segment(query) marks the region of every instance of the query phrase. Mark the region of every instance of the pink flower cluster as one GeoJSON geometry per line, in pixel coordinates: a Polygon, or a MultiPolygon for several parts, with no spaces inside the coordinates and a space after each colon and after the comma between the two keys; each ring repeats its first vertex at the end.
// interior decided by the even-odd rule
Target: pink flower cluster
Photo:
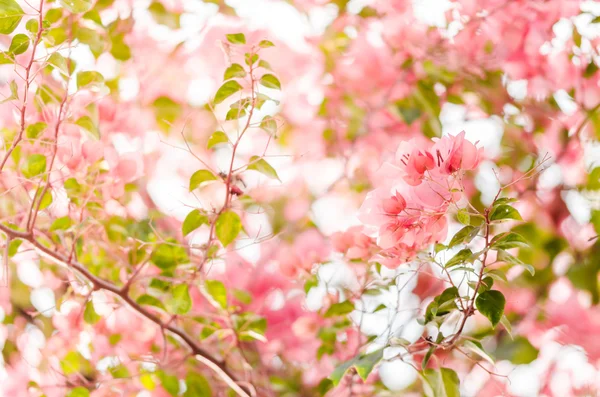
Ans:
{"type": "Polygon", "coordinates": [[[403,142],[399,147],[393,162],[384,163],[380,171],[383,177],[384,184],[368,194],[360,210],[359,218],[365,225],[365,232],[377,238],[377,245],[384,250],[379,254],[382,264],[390,268],[395,268],[414,257],[417,253],[430,244],[441,241],[446,237],[447,227],[446,214],[450,205],[457,202],[461,197],[461,179],[463,171],[474,170],[482,159],[483,149],[465,139],[465,132],[453,136],[447,136],[422,145],[417,144],[413,141],[403,142]]]}

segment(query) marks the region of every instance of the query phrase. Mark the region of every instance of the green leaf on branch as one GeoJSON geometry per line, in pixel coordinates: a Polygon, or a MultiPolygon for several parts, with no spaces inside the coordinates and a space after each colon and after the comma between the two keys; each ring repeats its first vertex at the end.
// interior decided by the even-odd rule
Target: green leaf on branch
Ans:
{"type": "Polygon", "coordinates": [[[229,142],[229,138],[228,137],[224,132],[220,131],[215,131],[210,137],[207,143],[207,149],[210,149],[215,146],[219,144],[227,143],[229,142]]]}
{"type": "Polygon", "coordinates": [[[490,291],[486,291],[478,295],[476,302],[476,307],[484,316],[488,318],[494,327],[499,323],[503,314],[506,301],[504,295],[498,291],[492,290],[490,291]]]}
{"type": "Polygon", "coordinates": [[[248,165],[246,169],[257,171],[270,178],[274,179],[280,180],[276,171],[267,161],[263,159],[258,156],[252,156],[248,165]]]}
{"type": "Polygon", "coordinates": [[[141,305],[147,305],[156,307],[166,311],[166,309],[162,302],[162,301],[155,297],[147,294],[144,294],[137,298],[136,302],[141,305]]]}
{"type": "Polygon", "coordinates": [[[267,48],[275,46],[271,41],[267,40],[263,40],[259,42],[259,47],[263,48],[267,48]]]}
{"type": "Polygon", "coordinates": [[[97,323],[101,318],[101,316],[97,314],[97,313],[94,308],[93,302],[91,300],[86,303],[86,304],[83,317],[85,322],[92,325],[97,323]]]}
{"type": "Polygon", "coordinates": [[[517,336],[512,340],[506,337],[502,339],[495,351],[495,354],[498,360],[507,360],[516,365],[529,364],[538,357],[539,351],[530,343],[528,339],[522,336],[517,336]]]}
{"type": "Polygon", "coordinates": [[[220,214],[216,222],[215,229],[216,235],[219,240],[223,245],[225,247],[234,241],[242,229],[241,219],[238,214],[232,211],[227,211],[220,214]]]}
{"type": "Polygon", "coordinates": [[[244,34],[242,33],[235,33],[233,34],[227,34],[226,37],[229,42],[237,45],[246,44],[246,39],[244,34]]]}
{"type": "Polygon", "coordinates": [[[192,191],[201,185],[202,183],[210,181],[217,180],[217,177],[211,172],[207,170],[198,170],[190,177],[189,186],[189,191],[192,191]]]}
{"type": "Polygon", "coordinates": [[[462,244],[468,244],[476,237],[480,230],[480,227],[479,227],[469,225],[464,227],[454,235],[447,248],[451,248],[457,245],[462,244]]]}
{"type": "Polygon", "coordinates": [[[448,368],[442,368],[438,369],[427,369],[422,372],[423,386],[424,392],[427,397],[460,397],[460,389],[459,391],[460,381],[456,372],[448,368]]]}
{"type": "Polygon", "coordinates": [[[262,76],[260,80],[260,84],[268,88],[275,89],[281,89],[281,85],[279,80],[274,75],[270,74],[266,74],[262,76]]]}
{"type": "Polygon", "coordinates": [[[458,221],[464,225],[469,225],[470,223],[470,216],[468,212],[464,209],[460,209],[457,214],[457,217],[458,221]]]}
{"type": "Polygon", "coordinates": [[[24,14],[24,12],[17,2],[13,0],[0,0],[0,34],[7,35],[13,32],[19,24],[24,14]]]}
{"type": "Polygon", "coordinates": [[[499,250],[498,253],[498,259],[499,261],[503,261],[509,264],[524,267],[533,277],[535,274],[535,269],[532,265],[528,264],[525,263],[516,257],[509,253],[503,250],[499,250]]]}
{"type": "Polygon", "coordinates": [[[493,359],[484,349],[480,342],[471,340],[466,340],[464,343],[465,348],[466,348],[471,351],[478,355],[487,361],[491,364],[494,365],[495,363],[493,359]]]}
{"type": "Polygon", "coordinates": [[[26,161],[21,168],[21,173],[22,171],[24,177],[29,179],[38,176],[46,171],[46,157],[41,154],[33,154],[28,157],[26,161]]]}
{"type": "Polygon", "coordinates": [[[184,236],[188,235],[190,233],[195,230],[199,227],[204,224],[209,224],[209,220],[207,216],[198,209],[194,209],[187,215],[182,225],[182,232],[184,236]]]}
{"type": "Polygon", "coordinates": [[[82,88],[96,88],[100,87],[104,85],[104,77],[99,72],[93,71],[82,71],[77,74],[77,87],[81,89],[82,88]]]}
{"type": "Polygon", "coordinates": [[[278,127],[276,121],[270,116],[265,116],[262,120],[260,126],[261,130],[262,129],[271,135],[275,135],[277,131],[278,127]]]}
{"type": "Polygon", "coordinates": [[[95,140],[99,140],[100,138],[100,133],[97,126],[95,124],[89,116],[81,116],[75,123],[88,133],[88,135],[94,139],[95,140]]]}
{"type": "Polygon", "coordinates": [[[174,240],[170,239],[167,242],[159,244],[153,251],[151,257],[151,261],[158,267],[164,270],[173,268],[180,264],[189,263],[189,259],[186,250],[174,240]]]}
{"type": "Polygon", "coordinates": [[[215,280],[206,280],[205,282],[206,290],[212,298],[221,308],[226,309],[227,307],[227,293],[226,289],[224,285],[221,281],[215,280]]]}
{"type": "Polygon", "coordinates": [[[92,8],[92,0],[60,0],[61,5],[72,13],[84,13],[88,11],[92,8]]]}
{"type": "Polygon", "coordinates": [[[500,249],[505,250],[515,248],[528,248],[529,246],[525,238],[518,234],[513,232],[506,232],[498,235],[493,238],[490,245],[491,249],[500,249]]]}
{"type": "Polygon", "coordinates": [[[374,368],[381,360],[383,357],[383,349],[379,349],[371,353],[356,357],[338,366],[328,378],[333,382],[334,386],[338,385],[348,370],[354,368],[363,381],[367,379],[367,378],[374,368]]]}
{"type": "Polygon", "coordinates": [[[473,253],[470,249],[466,248],[461,250],[456,254],[447,262],[446,263],[444,267],[449,268],[466,262],[470,262],[473,255],[473,253]]]}
{"type": "Polygon", "coordinates": [[[26,135],[28,139],[35,139],[39,137],[47,127],[47,124],[43,122],[36,122],[36,123],[29,125],[26,129],[26,135]]]}
{"type": "Polygon", "coordinates": [[[171,313],[182,315],[188,313],[192,307],[192,302],[189,294],[188,285],[186,284],[181,284],[174,287],[172,293],[172,297],[167,304],[171,313]]]}
{"type": "Polygon", "coordinates": [[[204,376],[199,373],[194,372],[190,372],[186,377],[185,384],[186,382],[186,390],[182,397],[212,397],[213,393],[210,384],[204,376]]]}
{"type": "Polygon", "coordinates": [[[512,220],[516,220],[520,221],[523,220],[519,212],[513,207],[506,204],[502,204],[494,207],[490,216],[490,221],[512,220]]]}
{"type": "Polygon", "coordinates": [[[456,307],[455,299],[459,297],[458,293],[458,289],[455,287],[450,287],[445,290],[439,295],[427,306],[425,316],[425,325],[431,321],[438,316],[443,316],[447,314],[456,307]]]}
{"type": "Polygon", "coordinates": [[[23,34],[18,34],[12,37],[11,43],[8,50],[11,54],[18,55],[23,53],[29,48],[30,39],[27,35],[23,34]]]}
{"type": "Polygon", "coordinates": [[[66,60],[60,53],[56,52],[53,52],[48,59],[48,64],[59,70],[62,74],[67,75],[69,74],[68,65],[66,60]]]}
{"type": "Polygon", "coordinates": [[[66,397],[89,397],[90,393],[88,389],[87,389],[83,387],[79,386],[70,390],[66,397]]]}
{"type": "Polygon", "coordinates": [[[219,104],[232,95],[239,91],[243,88],[237,81],[233,80],[229,80],[222,85],[218,90],[215,96],[214,103],[219,104]]]}
{"type": "Polygon", "coordinates": [[[246,76],[246,72],[244,68],[240,64],[234,63],[233,64],[229,66],[226,70],[224,74],[224,80],[228,80],[234,78],[242,78],[246,76]]]}
{"type": "Polygon", "coordinates": [[[352,302],[346,300],[346,301],[341,302],[333,304],[330,306],[324,315],[325,318],[327,318],[344,315],[351,313],[355,308],[352,302]]]}

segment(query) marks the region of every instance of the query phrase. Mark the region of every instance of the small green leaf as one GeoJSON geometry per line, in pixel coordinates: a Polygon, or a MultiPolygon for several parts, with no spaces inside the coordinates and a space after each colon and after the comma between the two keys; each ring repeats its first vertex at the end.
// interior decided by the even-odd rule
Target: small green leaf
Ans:
{"type": "Polygon", "coordinates": [[[65,216],[55,220],[52,224],[49,229],[49,231],[64,230],[68,229],[71,225],[71,220],[69,216],[65,216]]]}
{"type": "Polygon", "coordinates": [[[166,311],[165,307],[162,302],[162,301],[155,297],[147,294],[142,295],[136,299],[136,302],[141,305],[147,305],[156,307],[166,311]]]}
{"type": "Polygon", "coordinates": [[[151,257],[151,261],[157,266],[162,269],[170,269],[184,263],[189,263],[189,259],[185,249],[173,240],[169,239],[166,243],[159,244],[153,251],[151,257]]]}
{"type": "Polygon", "coordinates": [[[177,397],[179,393],[179,386],[180,388],[179,380],[176,376],[167,374],[163,371],[158,371],[157,373],[159,378],[161,382],[162,387],[173,397],[177,397]]]}
{"type": "Polygon", "coordinates": [[[239,64],[235,63],[231,64],[226,70],[224,74],[224,80],[228,80],[234,78],[242,78],[246,76],[246,72],[243,67],[239,64]]]}
{"type": "Polygon", "coordinates": [[[362,356],[358,356],[338,366],[328,378],[333,382],[334,386],[338,385],[346,373],[350,368],[354,368],[361,379],[366,380],[368,376],[376,365],[380,362],[383,357],[383,348],[362,356]]]}
{"type": "Polygon", "coordinates": [[[53,66],[60,71],[65,75],[69,75],[68,65],[66,60],[60,53],[56,52],[53,52],[48,59],[48,64],[52,65],[53,66]]]}
{"type": "Polygon", "coordinates": [[[91,11],[86,12],[83,16],[84,19],[90,20],[99,25],[102,26],[102,23],[100,15],[98,11],[94,9],[89,10],[91,11]]]}
{"type": "Polygon", "coordinates": [[[427,369],[422,372],[423,382],[423,386],[424,392],[427,397],[460,397],[460,391],[459,389],[460,381],[455,371],[448,368],[442,368],[438,369],[427,369]]]}
{"type": "Polygon", "coordinates": [[[101,87],[104,83],[104,77],[99,72],[93,71],[84,71],[77,74],[77,84],[78,88],[94,88],[101,87]]]}
{"type": "Polygon", "coordinates": [[[484,349],[480,342],[471,340],[467,340],[464,342],[464,346],[468,349],[475,353],[493,365],[495,364],[493,359],[484,349]]]}
{"type": "Polygon", "coordinates": [[[271,41],[267,40],[263,40],[259,42],[259,47],[263,48],[267,48],[275,46],[271,41]]]}
{"type": "Polygon", "coordinates": [[[50,191],[46,191],[41,199],[40,198],[39,204],[39,208],[38,208],[40,211],[47,208],[51,205],[53,201],[53,197],[50,191]]]}
{"type": "Polygon", "coordinates": [[[239,91],[243,88],[237,81],[233,80],[229,80],[222,85],[218,90],[215,96],[214,103],[218,104],[222,102],[229,97],[239,91]]]}
{"type": "Polygon", "coordinates": [[[532,265],[524,263],[519,259],[511,254],[503,250],[499,250],[498,253],[498,260],[503,261],[512,265],[520,266],[524,267],[533,277],[535,274],[535,269],[532,265]]]}
{"type": "Polygon", "coordinates": [[[92,8],[92,0],[60,0],[61,5],[72,13],[84,13],[88,11],[92,8]]]}
{"type": "Polygon", "coordinates": [[[206,280],[205,282],[206,290],[208,293],[214,300],[220,306],[224,309],[228,308],[227,307],[227,292],[225,287],[223,283],[217,280],[206,280]]]}
{"type": "Polygon", "coordinates": [[[210,137],[207,144],[207,149],[210,149],[218,144],[227,143],[229,142],[228,136],[223,132],[221,131],[215,131],[210,137]]]}
{"type": "Polygon", "coordinates": [[[470,262],[471,259],[473,255],[473,253],[470,249],[466,248],[461,250],[456,254],[448,261],[446,263],[444,267],[449,268],[466,262],[470,262]]]}
{"type": "Polygon", "coordinates": [[[90,393],[88,389],[87,389],[83,387],[79,386],[70,390],[66,397],[89,397],[90,393]]]}
{"type": "Polygon", "coordinates": [[[38,138],[47,127],[47,124],[43,122],[36,122],[36,123],[29,125],[26,129],[26,135],[28,139],[34,139],[38,138]]]}
{"type": "Polygon", "coordinates": [[[274,75],[270,74],[264,74],[260,80],[260,84],[268,88],[275,89],[281,89],[281,85],[279,80],[274,75]]]}
{"type": "Polygon", "coordinates": [[[0,34],[7,35],[13,32],[19,24],[24,14],[24,12],[17,2],[13,0],[0,0],[0,34]]]}
{"type": "Polygon", "coordinates": [[[213,395],[211,387],[209,383],[205,377],[199,373],[194,372],[190,372],[186,377],[186,390],[182,397],[212,397],[213,395]]]}
{"type": "Polygon", "coordinates": [[[257,156],[252,156],[248,165],[246,169],[257,171],[265,175],[270,178],[280,180],[275,169],[265,160],[257,156]]]}
{"type": "Polygon", "coordinates": [[[498,360],[508,360],[516,365],[528,364],[537,358],[539,353],[538,349],[533,346],[528,339],[522,336],[516,336],[513,341],[508,338],[504,338],[496,349],[495,354],[498,360]]]}
{"type": "Polygon", "coordinates": [[[351,313],[355,308],[352,302],[346,300],[342,302],[333,304],[329,307],[324,316],[326,318],[344,315],[351,313]]]}
{"type": "Polygon", "coordinates": [[[509,205],[503,204],[495,207],[491,213],[490,220],[494,221],[499,220],[507,220],[512,219],[521,221],[522,217],[516,209],[509,205]]]}
{"type": "Polygon", "coordinates": [[[84,321],[89,324],[96,324],[101,318],[101,316],[97,314],[94,308],[93,302],[91,300],[86,303],[86,304],[84,312],[84,321]]]}
{"type": "Polygon", "coordinates": [[[172,313],[182,315],[187,313],[191,310],[192,306],[192,302],[189,294],[188,285],[186,284],[180,284],[173,288],[172,295],[172,299],[168,303],[169,309],[172,313]]]}
{"type": "Polygon", "coordinates": [[[244,34],[242,33],[235,33],[233,34],[227,34],[226,37],[229,42],[237,45],[246,44],[246,39],[244,34]]]}
{"type": "Polygon", "coordinates": [[[12,39],[8,51],[14,55],[18,55],[23,53],[29,48],[30,39],[27,35],[23,34],[16,34],[12,39]]]}
{"type": "Polygon", "coordinates": [[[504,295],[498,291],[492,290],[490,291],[486,291],[478,295],[476,302],[476,307],[484,316],[488,318],[494,327],[499,323],[503,314],[506,301],[504,295]]]}
{"type": "Polygon", "coordinates": [[[215,229],[216,235],[219,240],[223,245],[225,247],[235,240],[238,235],[242,229],[242,225],[241,220],[238,214],[232,211],[227,211],[220,214],[216,222],[215,229]]]}
{"type": "Polygon", "coordinates": [[[476,237],[480,230],[480,227],[479,227],[469,225],[464,227],[458,232],[454,235],[451,241],[448,246],[449,249],[457,245],[462,244],[468,244],[476,237]]]}
{"type": "Polygon", "coordinates": [[[464,225],[469,225],[470,223],[470,216],[468,212],[464,209],[460,209],[457,214],[457,217],[458,221],[464,225]]]}
{"type": "Polygon", "coordinates": [[[123,379],[128,378],[130,377],[130,373],[128,369],[122,364],[117,365],[112,367],[109,367],[108,370],[113,377],[113,378],[118,379],[123,379]]]}
{"type": "Polygon", "coordinates": [[[88,134],[91,137],[95,140],[99,140],[100,138],[100,133],[97,127],[90,117],[88,116],[82,116],[77,120],[75,124],[76,124],[84,129],[88,134]]]}
{"type": "Polygon", "coordinates": [[[513,248],[526,248],[530,246],[525,239],[520,235],[516,233],[512,232],[506,232],[498,235],[493,238],[490,245],[492,249],[501,249],[505,250],[513,248]]]}
{"type": "Polygon", "coordinates": [[[275,135],[277,131],[278,127],[276,121],[270,116],[265,116],[262,120],[260,126],[261,130],[262,129],[271,135],[275,135]]]}
{"type": "Polygon", "coordinates": [[[207,170],[200,170],[191,175],[189,186],[189,191],[192,191],[198,187],[203,183],[208,181],[217,180],[217,177],[211,172],[207,170]]]}
{"type": "Polygon", "coordinates": [[[208,217],[199,210],[195,209],[189,213],[186,217],[182,225],[182,232],[184,236],[188,235],[191,232],[199,227],[204,224],[208,224],[209,222],[208,217]]]}
{"type": "Polygon", "coordinates": [[[33,154],[28,157],[26,161],[21,168],[21,171],[26,178],[32,178],[41,174],[46,171],[46,157],[41,154],[33,154]]]}

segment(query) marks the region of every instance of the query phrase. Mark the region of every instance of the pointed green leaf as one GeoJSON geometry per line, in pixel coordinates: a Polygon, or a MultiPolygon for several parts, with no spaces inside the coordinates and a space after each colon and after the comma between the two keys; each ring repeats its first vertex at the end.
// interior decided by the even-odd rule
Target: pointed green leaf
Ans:
{"type": "Polygon", "coordinates": [[[172,294],[172,298],[169,300],[168,305],[170,312],[181,315],[188,313],[192,307],[192,302],[189,294],[188,285],[186,284],[180,284],[173,288],[172,294]]]}
{"type": "Polygon", "coordinates": [[[87,132],[89,136],[93,138],[95,140],[99,140],[100,138],[100,133],[97,127],[90,117],[88,116],[82,116],[74,123],[83,128],[83,130],[87,132]]]}
{"type": "Polygon", "coordinates": [[[0,34],[7,35],[13,32],[19,24],[24,14],[24,12],[17,2],[13,0],[0,0],[0,34]]]}
{"type": "Polygon", "coordinates": [[[186,217],[182,225],[182,232],[184,236],[188,235],[191,232],[195,230],[199,227],[204,224],[208,224],[209,222],[208,217],[198,209],[195,209],[189,213],[186,217]]]}
{"type": "Polygon", "coordinates": [[[39,175],[46,171],[46,157],[41,154],[33,154],[28,157],[25,163],[21,166],[21,171],[24,177],[29,179],[39,175]]]}
{"type": "Polygon", "coordinates": [[[495,363],[493,359],[484,349],[480,342],[471,340],[467,340],[464,342],[464,346],[471,351],[475,353],[487,361],[491,364],[494,365],[495,363]]]}
{"type": "Polygon", "coordinates": [[[92,8],[92,0],[60,0],[61,5],[72,13],[84,13],[88,11],[92,8]]]}
{"type": "Polygon", "coordinates": [[[141,305],[145,305],[154,306],[166,311],[165,307],[162,302],[162,301],[155,297],[147,294],[144,294],[137,298],[136,302],[141,305]]]}
{"type": "Polygon", "coordinates": [[[234,78],[242,78],[246,76],[246,72],[243,67],[239,64],[235,63],[231,64],[226,70],[224,74],[224,80],[228,80],[234,78]]]}
{"type": "Polygon", "coordinates": [[[498,291],[492,290],[490,291],[486,291],[478,295],[476,302],[476,307],[484,316],[488,318],[494,327],[499,323],[503,314],[506,301],[504,295],[498,291]]]}
{"type": "Polygon", "coordinates": [[[182,397],[212,397],[213,393],[210,384],[204,376],[199,373],[195,372],[190,372],[186,377],[185,384],[186,382],[186,390],[182,397]]]}
{"type": "Polygon", "coordinates": [[[265,160],[257,156],[253,156],[250,158],[250,162],[246,169],[255,170],[269,177],[270,178],[280,180],[275,169],[265,160]]]}
{"type": "Polygon", "coordinates": [[[207,170],[200,170],[191,175],[189,186],[189,191],[192,191],[198,187],[203,183],[208,181],[217,180],[217,177],[211,172],[207,170]]]}
{"type": "Polygon", "coordinates": [[[84,321],[89,324],[96,324],[101,318],[101,316],[96,313],[96,312],[94,308],[93,303],[90,299],[86,304],[84,312],[84,321]]]}
{"type": "Polygon", "coordinates": [[[8,51],[14,55],[18,55],[23,53],[29,48],[30,39],[27,35],[23,34],[16,34],[12,39],[8,51]]]}
{"type": "Polygon", "coordinates": [[[274,75],[270,74],[264,74],[260,80],[260,84],[268,88],[275,89],[281,89],[281,85],[279,80],[274,75]]]}
{"type": "Polygon", "coordinates": [[[267,48],[275,46],[273,45],[275,44],[268,40],[263,40],[259,42],[259,47],[263,48],[267,48]]]}
{"type": "Polygon", "coordinates": [[[233,44],[246,44],[246,39],[244,34],[242,33],[236,33],[234,34],[227,34],[226,37],[229,42],[233,44]]]}
{"type": "Polygon", "coordinates": [[[208,293],[214,300],[217,303],[224,309],[228,308],[227,307],[227,292],[225,287],[223,283],[217,280],[206,280],[205,282],[206,290],[208,293]]]}
{"type": "Polygon", "coordinates": [[[207,148],[210,149],[218,144],[227,143],[229,142],[228,136],[223,132],[221,131],[217,131],[213,133],[209,139],[207,144],[207,148]]]}
{"type": "Polygon", "coordinates": [[[240,218],[238,214],[232,211],[227,211],[220,214],[216,222],[215,229],[217,237],[224,247],[228,246],[232,242],[234,241],[242,229],[242,226],[240,218]]]}
{"type": "Polygon", "coordinates": [[[229,97],[243,88],[237,81],[233,80],[229,80],[222,85],[218,90],[215,96],[214,103],[218,104],[222,102],[229,97]]]}
{"type": "Polygon", "coordinates": [[[448,368],[442,368],[438,369],[427,369],[422,372],[423,382],[423,387],[426,397],[460,397],[460,392],[459,388],[460,382],[456,372],[448,368]]]}
{"type": "Polygon", "coordinates": [[[493,221],[498,220],[510,220],[508,219],[517,220],[523,220],[520,214],[515,208],[511,206],[506,204],[495,206],[489,219],[493,221]]]}
{"type": "Polygon", "coordinates": [[[35,139],[39,137],[47,127],[47,124],[43,122],[36,122],[36,123],[29,125],[26,129],[26,135],[28,139],[35,139]]]}

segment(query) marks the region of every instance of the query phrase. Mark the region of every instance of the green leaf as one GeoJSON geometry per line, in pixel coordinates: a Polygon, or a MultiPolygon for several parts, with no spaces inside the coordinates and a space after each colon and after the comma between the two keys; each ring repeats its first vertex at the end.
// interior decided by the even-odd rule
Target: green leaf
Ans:
{"type": "Polygon", "coordinates": [[[93,302],[91,300],[86,303],[86,304],[83,317],[85,322],[92,325],[97,323],[101,318],[101,316],[97,314],[94,308],[93,302]]]}
{"type": "Polygon", "coordinates": [[[588,79],[592,77],[597,73],[599,69],[598,67],[593,60],[587,65],[587,66],[583,74],[584,78],[588,79]]]}
{"type": "Polygon", "coordinates": [[[89,390],[83,387],[79,386],[74,388],[70,390],[66,397],[88,397],[91,395],[90,394],[89,390]]]}
{"type": "Polygon", "coordinates": [[[505,250],[515,248],[525,248],[530,247],[525,238],[518,234],[513,232],[506,232],[498,235],[493,238],[490,245],[492,249],[501,249],[505,250]]]}
{"type": "Polygon", "coordinates": [[[489,220],[495,221],[498,220],[507,220],[512,219],[521,221],[522,218],[519,212],[513,207],[509,205],[504,204],[494,207],[489,220]]]}
{"type": "Polygon", "coordinates": [[[130,373],[128,369],[123,364],[119,364],[119,365],[107,368],[114,379],[123,379],[128,378],[130,377],[130,373]]]}
{"type": "Polygon", "coordinates": [[[539,351],[530,343],[528,339],[522,336],[516,336],[513,341],[508,338],[504,338],[496,349],[495,354],[498,360],[508,360],[516,365],[529,364],[538,357],[539,351]]]}
{"type": "Polygon", "coordinates": [[[211,387],[209,383],[205,377],[199,373],[191,372],[186,376],[186,385],[187,387],[183,397],[210,397],[213,395],[211,387]]]}
{"type": "Polygon", "coordinates": [[[168,11],[163,4],[158,1],[154,1],[148,8],[149,12],[150,12],[157,23],[164,25],[172,29],[178,29],[180,26],[180,14],[168,11]]]}
{"type": "Polygon", "coordinates": [[[471,340],[466,340],[464,343],[465,348],[466,348],[475,353],[487,361],[491,364],[494,365],[495,363],[493,359],[484,349],[480,342],[471,340]]]}
{"type": "Polygon", "coordinates": [[[166,311],[166,309],[162,302],[162,301],[155,297],[147,294],[142,295],[136,299],[136,302],[141,305],[147,305],[157,307],[161,309],[166,311]]]}
{"type": "Polygon", "coordinates": [[[229,42],[233,44],[246,44],[246,39],[244,34],[242,33],[235,33],[233,34],[227,34],[226,37],[229,42]]]}
{"type": "Polygon", "coordinates": [[[97,127],[90,117],[88,116],[82,116],[77,120],[75,124],[76,124],[84,129],[88,134],[91,137],[95,140],[99,140],[100,138],[100,133],[97,127]]]}
{"type": "Polygon", "coordinates": [[[506,316],[507,315],[503,315],[500,321],[500,322],[503,326],[507,332],[511,339],[513,339],[512,332],[512,327],[510,322],[506,316]]]}
{"type": "Polygon", "coordinates": [[[445,290],[439,295],[430,303],[426,309],[425,318],[425,324],[431,321],[437,316],[442,316],[448,314],[455,306],[455,299],[459,297],[458,293],[458,289],[455,287],[450,287],[445,290]]]}
{"type": "Polygon", "coordinates": [[[276,171],[267,161],[263,159],[258,156],[252,156],[248,165],[246,169],[257,171],[265,175],[270,178],[280,180],[276,171]]]}
{"type": "Polygon", "coordinates": [[[159,378],[161,382],[162,387],[173,397],[177,397],[179,393],[179,379],[173,375],[169,375],[163,371],[158,371],[157,373],[159,378]]]}
{"type": "Polygon", "coordinates": [[[188,285],[186,284],[180,284],[173,288],[172,297],[168,304],[169,310],[173,313],[181,315],[188,313],[192,307],[192,302],[189,294],[188,285]]]}
{"type": "Polygon", "coordinates": [[[92,0],[60,0],[61,5],[72,13],[84,13],[88,11],[92,8],[92,0]]]}
{"type": "Polygon", "coordinates": [[[21,171],[25,177],[29,179],[39,175],[46,171],[46,157],[41,154],[33,154],[28,157],[26,161],[21,168],[21,171]]]}
{"type": "Polygon", "coordinates": [[[205,282],[206,290],[208,293],[214,300],[217,303],[224,309],[228,308],[227,307],[227,292],[225,287],[223,283],[217,280],[206,280],[205,282]]]}
{"type": "Polygon", "coordinates": [[[0,0],[0,34],[7,35],[13,32],[19,24],[24,14],[24,12],[17,2],[13,0],[0,0]]]}
{"type": "Polygon", "coordinates": [[[189,184],[189,191],[192,191],[198,187],[203,183],[208,181],[217,180],[217,177],[211,172],[207,170],[198,170],[191,176],[189,184]]]}
{"type": "Polygon", "coordinates": [[[254,64],[259,58],[257,54],[253,53],[246,53],[245,56],[245,63],[250,66],[254,64]]]}
{"type": "Polygon", "coordinates": [[[456,254],[447,262],[446,263],[444,267],[447,268],[461,264],[465,262],[470,262],[471,259],[473,255],[473,253],[470,249],[466,248],[461,250],[456,254]]]}
{"type": "Polygon", "coordinates": [[[229,97],[239,91],[243,88],[237,81],[233,80],[229,80],[222,85],[218,90],[215,96],[214,103],[218,104],[222,102],[229,97]]]}
{"type": "Polygon", "coordinates": [[[29,48],[30,38],[25,34],[18,34],[12,37],[10,46],[8,51],[14,55],[18,55],[23,53],[29,48]]]}
{"type": "Polygon", "coordinates": [[[119,34],[111,37],[111,44],[110,53],[116,60],[125,61],[129,60],[131,57],[131,50],[129,46],[124,42],[124,34],[119,34]]]}
{"type": "Polygon", "coordinates": [[[39,31],[39,23],[37,19],[31,19],[26,22],[26,30],[29,32],[34,35],[39,31]]]}
{"type": "Polygon", "coordinates": [[[498,260],[503,261],[509,264],[514,265],[525,267],[528,272],[533,276],[535,275],[535,269],[532,265],[524,263],[519,259],[511,254],[503,250],[499,250],[498,253],[498,260]]]}
{"type": "Polygon", "coordinates": [[[342,364],[337,367],[330,376],[329,378],[333,383],[336,387],[349,369],[353,367],[361,378],[365,381],[375,366],[380,362],[383,357],[383,349],[379,349],[371,353],[357,357],[342,364]]]}
{"type": "Polygon", "coordinates": [[[102,23],[100,15],[98,11],[94,9],[89,10],[91,11],[86,12],[83,16],[84,19],[90,20],[99,25],[102,26],[102,23]]]}
{"type": "Polygon", "coordinates": [[[53,201],[53,197],[50,191],[46,191],[44,194],[44,196],[40,199],[39,210],[42,210],[50,206],[50,205],[53,201]]]}
{"type": "Polygon", "coordinates": [[[56,52],[53,52],[48,59],[48,64],[52,65],[53,66],[60,71],[65,75],[69,75],[68,65],[66,60],[60,53],[56,52]]]}
{"type": "Polygon", "coordinates": [[[498,291],[492,290],[490,291],[486,291],[478,295],[476,302],[476,307],[484,316],[488,318],[494,327],[499,323],[503,314],[506,301],[504,295],[498,291]]]}
{"type": "Polygon", "coordinates": [[[263,48],[267,48],[275,46],[271,41],[267,40],[261,40],[259,43],[259,47],[263,48]]]}
{"type": "Polygon", "coordinates": [[[275,135],[277,131],[278,127],[276,121],[270,116],[265,116],[262,120],[260,126],[260,128],[264,130],[271,135],[275,135]]]}
{"type": "Polygon", "coordinates": [[[207,149],[210,149],[218,144],[227,143],[229,142],[228,136],[223,132],[221,131],[215,131],[210,137],[207,144],[207,149]]]}
{"type": "Polygon", "coordinates": [[[476,237],[480,230],[480,227],[479,227],[469,225],[464,227],[454,235],[451,241],[448,246],[449,249],[457,245],[462,244],[468,244],[476,237]]]}
{"type": "Polygon", "coordinates": [[[456,372],[448,368],[442,368],[438,369],[427,369],[422,372],[424,393],[428,397],[460,397],[460,392],[459,388],[460,382],[456,372]]]}
{"type": "Polygon", "coordinates": [[[84,71],[77,74],[77,85],[79,89],[86,87],[90,88],[94,88],[101,87],[104,83],[104,77],[99,72],[93,71],[84,71]]]}
{"type": "Polygon", "coordinates": [[[169,240],[168,243],[163,243],[154,248],[151,256],[151,260],[155,265],[164,270],[173,268],[182,263],[189,263],[189,258],[184,248],[176,243],[174,240],[169,240]]]}
{"type": "Polygon", "coordinates": [[[353,303],[347,300],[342,302],[333,304],[329,307],[324,316],[326,318],[344,315],[351,313],[355,308],[353,303]]]}
{"type": "Polygon", "coordinates": [[[262,76],[260,80],[260,84],[268,88],[275,89],[281,89],[281,85],[279,80],[274,75],[270,74],[266,74],[262,76]]]}
{"type": "Polygon", "coordinates": [[[234,241],[242,229],[242,225],[241,220],[238,214],[232,211],[227,211],[220,214],[216,222],[215,229],[217,237],[224,247],[228,246],[232,242],[234,241]]]}
{"type": "Polygon", "coordinates": [[[195,230],[199,227],[204,224],[209,224],[208,217],[198,209],[195,209],[189,213],[186,217],[182,225],[182,232],[184,236],[188,235],[191,232],[195,230]]]}
{"type": "Polygon", "coordinates": [[[47,124],[43,122],[36,122],[36,123],[29,125],[26,129],[26,135],[28,139],[34,139],[38,138],[47,127],[47,124]]]}
{"type": "Polygon", "coordinates": [[[161,129],[168,131],[171,126],[178,118],[181,114],[182,110],[181,105],[172,99],[166,96],[162,96],[153,101],[153,107],[157,122],[161,129]]]}
{"type": "Polygon", "coordinates": [[[470,216],[468,212],[464,209],[460,209],[457,214],[457,217],[458,221],[464,225],[469,225],[470,223],[470,216]]]}
{"type": "Polygon", "coordinates": [[[224,80],[228,80],[234,78],[242,78],[246,76],[246,72],[243,67],[239,64],[235,63],[231,64],[226,70],[224,74],[224,80]]]}
{"type": "Polygon", "coordinates": [[[63,216],[65,217],[58,218],[53,222],[48,231],[64,230],[68,229],[71,225],[71,220],[69,216],[63,216]]]}

